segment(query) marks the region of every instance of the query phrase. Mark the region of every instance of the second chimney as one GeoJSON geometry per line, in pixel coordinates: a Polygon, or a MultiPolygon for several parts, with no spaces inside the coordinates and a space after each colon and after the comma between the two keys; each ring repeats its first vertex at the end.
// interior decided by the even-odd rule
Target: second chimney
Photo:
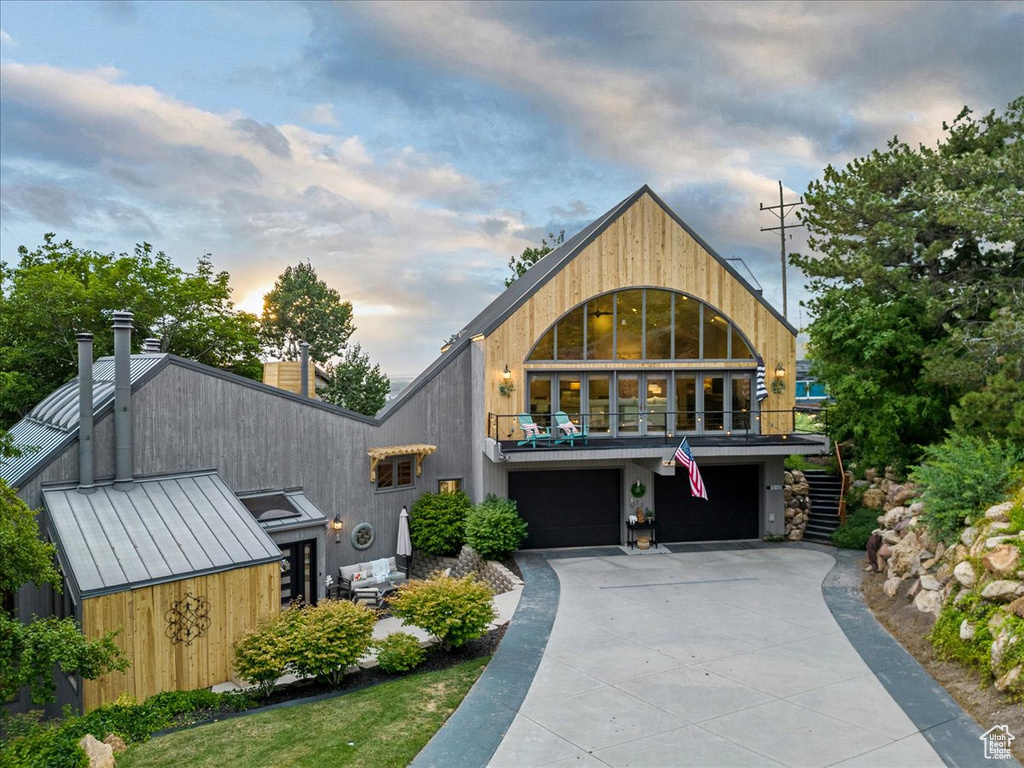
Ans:
{"type": "Polygon", "coordinates": [[[133,313],[127,311],[113,312],[115,378],[114,427],[115,469],[114,488],[125,490],[131,487],[133,478],[133,424],[131,388],[131,342],[133,313]]]}
{"type": "Polygon", "coordinates": [[[94,486],[94,476],[93,429],[94,425],[92,356],[93,352],[93,335],[89,333],[80,333],[75,336],[78,343],[79,381],[79,469],[80,473],[79,492],[90,493],[94,486]]]}
{"type": "Polygon", "coordinates": [[[300,343],[301,356],[300,395],[305,398],[309,396],[309,344],[305,341],[300,343]]]}

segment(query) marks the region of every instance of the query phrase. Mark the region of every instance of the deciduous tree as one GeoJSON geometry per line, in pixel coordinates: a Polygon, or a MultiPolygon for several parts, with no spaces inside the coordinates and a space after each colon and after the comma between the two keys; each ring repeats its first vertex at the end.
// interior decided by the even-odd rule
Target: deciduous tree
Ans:
{"type": "Polygon", "coordinates": [[[32,251],[20,246],[17,266],[0,265],[0,425],[13,423],[44,396],[76,374],[76,332],[93,332],[96,355],[111,354],[110,312],[125,308],[134,312],[135,342],[139,346],[146,337],[159,337],[164,350],[255,378],[261,376],[260,345],[255,316],[233,309],[228,272],[215,272],[208,253],[199,258],[195,272],[188,272],[176,266],[162,251],[154,254],[148,242],[137,245],[132,253],[108,254],[78,248],[69,241],[58,242],[53,234],[46,234],[43,245],[32,251]]]}
{"type": "Polygon", "coordinates": [[[341,300],[339,292],[331,288],[319,278],[314,267],[307,261],[296,265],[287,267],[277,280],[272,290],[264,296],[264,307],[261,319],[264,338],[271,351],[281,359],[293,361],[299,359],[301,342],[305,341],[310,345],[309,350],[312,359],[324,365],[341,354],[355,329],[352,323],[352,304],[341,300]]]}

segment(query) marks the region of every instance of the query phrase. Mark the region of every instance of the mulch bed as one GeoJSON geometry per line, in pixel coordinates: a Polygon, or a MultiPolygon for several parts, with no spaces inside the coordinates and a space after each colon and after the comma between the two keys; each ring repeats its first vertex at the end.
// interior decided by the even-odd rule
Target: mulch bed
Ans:
{"type": "MultiPolygon", "coordinates": [[[[346,694],[393,680],[401,676],[443,670],[469,660],[491,656],[495,653],[505,633],[507,625],[490,631],[482,637],[446,652],[435,646],[427,649],[425,661],[409,672],[400,674],[388,674],[376,668],[364,669],[345,675],[340,686],[336,688],[326,683],[315,681],[302,681],[277,689],[267,699],[253,693],[255,708],[246,711],[250,713],[265,707],[290,703],[302,704],[305,699],[325,698],[346,694]]],[[[175,727],[161,733],[194,726],[235,714],[235,710],[225,709],[221,711],[203,710],[182,715],[175,727]]]]}
{"type": "Polygon", "coordinates": [[[1007,725],[1011,733],[1019,737],[1013,744],[1012,751],[1017,759],[1024,762],[1024,707],[1001,694],[976,671],[957,662],[944,660],[937,657],[928,636],[935,622],[935,616],[918,611],[906,594],[914,580],[905,580],[895,598],[889,598],[882,590],[886,575],[866,572],[861,585],[862,595],[878,620],[955,700],[986,730],[996,725],[1007,725]]]}

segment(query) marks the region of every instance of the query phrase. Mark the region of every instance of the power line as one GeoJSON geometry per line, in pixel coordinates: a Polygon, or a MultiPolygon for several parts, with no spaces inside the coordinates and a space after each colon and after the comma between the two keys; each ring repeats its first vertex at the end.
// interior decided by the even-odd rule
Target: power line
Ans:
{"type": "Polygon", "coordinates": [[[783,197],[783,186],[780,179],[779,184],[779,206],[766,206],[762,203],[759,210],[764,211],[769,211],[779,219],[781,225],[773,227],[762,227],[760,231],[780,231],[781,249],[782,281],[783,314],[788,320],[786,245],[786,230],[805,226],[801,224],[795,224],[787,225],[785,220],[787,215],[797,206],[805,204],[802,195],[798,202],[785,203],[783,197]]]}

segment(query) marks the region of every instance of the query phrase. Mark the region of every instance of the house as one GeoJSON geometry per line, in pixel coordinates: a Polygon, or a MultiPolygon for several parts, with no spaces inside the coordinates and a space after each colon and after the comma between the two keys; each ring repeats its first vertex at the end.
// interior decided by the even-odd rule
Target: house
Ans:
{"type": "Polygon", "coordinates": [[[227,679],[230,641],[264,614],[299,596],[312,603],[325,596],[325,579],[346,564],[394,554],[400,510],[426,491],[464,490],[476,502],[489,493],[512,497],[530,526],[526,548],[613,545],[625,542],[635,482],[649,490],[639,503],[656,512],[661,542],[759,538],[784,532],[783,459],[789,454],[822,452],[825,438],[795,433],[793,381],[781,378],[764,400],[758,400],[757,369],[794,371],[796,330],[646,185],[546,256],[471,321],[428,368],[373,418],[157,351],[130,354],[130,313],[115,316],[115,356],[92,362],[90,339],[80,339],[81,375],[46,398],[11,431],[17,445],[38,449],[0,464],[0,474],[30,506],[41,509],[41,527],[58,544],[67,585],[64,601],[28,588],[18,597],[20,612],[74,614],[89,635],[125,626],[119,642],[131,652],[135,670],[119,681],[58,681],[61,702],[89,708],[112,698],[120,686],[142,695],[168,665],[180,671],[158,679],[164,687],[200,687],[227,679]],[[560,410],[588,432],[587,442],[524,444],[517,416],[524,411],[545,428],[560,410]],[[685,472],[677,474],[672,454],[686,435],[703,474],[709,499],[692,499],[685,472]]]}

